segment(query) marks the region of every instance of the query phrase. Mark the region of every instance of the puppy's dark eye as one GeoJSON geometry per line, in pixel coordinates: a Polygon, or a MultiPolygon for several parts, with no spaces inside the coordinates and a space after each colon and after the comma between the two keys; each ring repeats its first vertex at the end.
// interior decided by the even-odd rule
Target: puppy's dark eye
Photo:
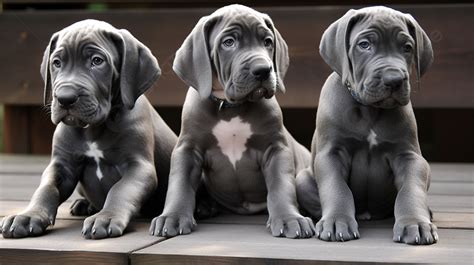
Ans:
{"type": "Polygon", "coordinates": [[[96,56],[92,58],[92,65],[94,66],[98,66],[100,65],[105,61],[101,58],[96,56]]]}
{"type": "Polygon", "coordinates": [[[273,47],[273,40],[270,38],[266,38],[264,41],[265,48],[266,47],[273,47]]]}
{"type": "Polygon", "coordinates": [[[60,68],[61,66],[61,61],[58,59],[54,59],[52,62],[53,66],[57,68],[60,68]]]}
{"type": "Polygon", "coordinates": [[[232,47],[236,44],[235,43],[234,39],[230,38],[227,39],[226,39],[223,41],[223,45],[226,47],[232,47]]]}
{"type": "Polygon", "coordinates": [[[358,43],[358,45],[361,49],[370,50],[371,46],[371,44],[367,41],[362,41],[358,43]]]}
{"type": "Polygon", "coordinates": [[[411,53],[413,49],[413,46],[410,44],[405,44],[403,47],[403,51],[406,53],[411,53]]]}

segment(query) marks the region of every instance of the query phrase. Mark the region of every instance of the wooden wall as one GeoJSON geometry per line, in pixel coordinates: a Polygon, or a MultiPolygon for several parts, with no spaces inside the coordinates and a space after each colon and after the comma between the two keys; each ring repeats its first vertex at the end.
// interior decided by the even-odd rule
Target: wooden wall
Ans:
{"type": "MultiPolygon", "coordinates": [[[[43,86],[39,71],[42,55],[52,33],[76,21],[87,18],[94,18],[107,21],[120,28],[127,28],[151,49],[160,62],[163,74],[148,96],[169,123],[179,125],[180,108],[187,88],[176,76],[171,69],[174,53],[200,17],[229,2],[216,0],[182,1],[143,0],[136,4],[126,0],[106,1],[107,5],[96,8],[103,11],[97,12],[86,8],[92,3],[101,1],[70,1],[66,4],[50,0],[33,1],[4,1],[3,11],[0,15],[0,71],[2,79],[0,86],[0,104],[5,104],[4,141],[5,152],[34,153],[48,153],[53,129],[46,110],[41,107],[43,86]]],[[[474,4],[445,4],[449,1],[390,1],[393,7],[412,14],[419,22],[431,38],[435,54],[435,61],[432,67],[422,79],[421,90],[414,89],[412,97],[420,126],[421,142],[429,152],[427,157],[440,161],[474,161],[473,149],[474,143],[466,132],[473,131],[472,124],[464,120],[474,113],[474,90],[472,84],[472,77],[474,66],[474,36],[466,25],[474,25],[474,4]],[[409,2],[418,4],[405,5],[409,2]]],[[[280,1],[248,1],[260,11],[270,14],[289,46],[291,62],[286,79],[287,93],[278,95],[279,102],[283,106],[288,127],[302,143],[308,144],[314,129],[314,120],[320,89],[330,70],[320,57],[317,50],[320,38],[325,28],[350,8],[356,8],[364,3],[352,1],[337,1],[328,6],[329,1],[280,1]]]]}

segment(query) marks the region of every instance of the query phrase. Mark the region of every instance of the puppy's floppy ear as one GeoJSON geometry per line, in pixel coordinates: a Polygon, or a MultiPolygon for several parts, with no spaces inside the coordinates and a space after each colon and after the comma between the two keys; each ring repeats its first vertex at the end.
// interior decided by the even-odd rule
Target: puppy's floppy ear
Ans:
{"type": "Polygon", "coordinates": [[[274,46],[273,63],[275,71],[277,75],[277,88],[284,93],[286,90],[283,81],[289,66],[289,62],[288,47],[285,41],[279,32],[274,25],[272,20],[268,15],[264,15],[264,19],[267,26],[271,29],[274,34],[275,39],[274,42],[274,46]]]}
{"type": "Polygon", "coordinates": [[[173,69],[178,76],[188,85],[197,90],[202,98],[206,98],[210,96],[212,89],[212,70],[209,46],[209,42],[210,28],[214,25],[217,20],[217,17],[206,16],[201,18],[191,32],[186,38],[180,48],[177,50],[173,64],[173,69]]]}
{"type": "Polygon", "coordinates": [[[114,36],[118,52],[121,58],[120,69],[119,71],[120,75],[119,79],[121,100],[124,106],[130,109],[133,108],[138,97],[147,91],[159,77],[162,73],[157,60],[146,46],[135,38],[130,32],[124,29],[118,30],[114,36]]]}
{"type": "Polygon", "coordinates": [[[40,68],[40,72],[44,82],[44,105],[48,105],[51,102],[52,98],[52,89],[50,77],[50,73],[49,66],[50,56],[52,52],[55,48],[59,35],[59,31],[58,33],[53,34],[48,45],[45,50],[40,68]]]}
{"type": "Polygon", "coordinates": [[[415,41],[415,58],[414,56],[416,70],[417,80],[424,74],[431,65],[434,59],[432,46],[429,38],[425,32],[414,18],[409,14],[404,14],[405,16],[406,22],[409,29],[410,34],[415,41]]]}
{"type": "Polygon", "coordinates": [[[348,83],[352,84],[353,80],[352,73],[352,68],[348,53],[350,46],[350,33],[359,16],[357,10],[351,9],[343,16],[331,24],[324,32],[320,43],[319,50],[321,56],[324,60],[331,68],[334,71],[340,75],[344,84],[348,83]]]}

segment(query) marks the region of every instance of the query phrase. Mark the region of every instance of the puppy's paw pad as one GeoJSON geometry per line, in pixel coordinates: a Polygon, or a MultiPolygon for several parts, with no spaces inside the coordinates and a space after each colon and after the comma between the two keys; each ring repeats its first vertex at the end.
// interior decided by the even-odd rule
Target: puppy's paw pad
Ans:
{"type": "Polygon", "coordinates": [[[338,241],[343,242],[360,238],[360,235],[358,229],[358,225],[354,217],[347,215],[328,215],[323,217],[316,225],[316,237],[324,241],[338,241]]]}
{"type": "Polygon", "coordinates": [[[421,221],[411,218],[405,218],[403,219],[396,220],[393,230],[394,232],[393,239],[395,242],[404,243],[412,245],[428,245],[436,243],[439,239],[436,226],[430,222],[421,221]]]}
{"type": "Polygon", "coordinates": [[[196,223],[192,215],[178,214],[163,214],[154,218],[151,223],[149,231],[150,235],[156,236],[169,237],[173,237],[179,235],[183,235],[191,233],[195,229],[196,223]]]}

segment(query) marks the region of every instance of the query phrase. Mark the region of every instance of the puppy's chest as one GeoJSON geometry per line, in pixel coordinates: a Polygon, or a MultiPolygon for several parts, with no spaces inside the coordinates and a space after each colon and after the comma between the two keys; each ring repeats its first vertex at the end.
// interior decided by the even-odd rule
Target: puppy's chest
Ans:
{"type": "Polygon", "coordinates": [[[86,165],[85,172],[88,172],[86,178],[92,178],[96,179],[100,181],[104,181],[114,179],[116,180],[120,178],[119,173],[119,168],[114,162],[110,154],[111,151],[101,146],[99,142],[90,141],[86,141],[84,147],[83,151],[86,158],[86,165]]]}
{"type": "Polygon", "coordinates": [[[243,120],[238,116],[232,118],[229,120],[219,120],[211,130],[212,136],[216,139],[217,146],[210,150],[214,159],[220,157],[229,162],[235,170],[237,165],[247,153],[250,147],[249,142],[250,138],[254,135],[251,124],[243,120]]]}

